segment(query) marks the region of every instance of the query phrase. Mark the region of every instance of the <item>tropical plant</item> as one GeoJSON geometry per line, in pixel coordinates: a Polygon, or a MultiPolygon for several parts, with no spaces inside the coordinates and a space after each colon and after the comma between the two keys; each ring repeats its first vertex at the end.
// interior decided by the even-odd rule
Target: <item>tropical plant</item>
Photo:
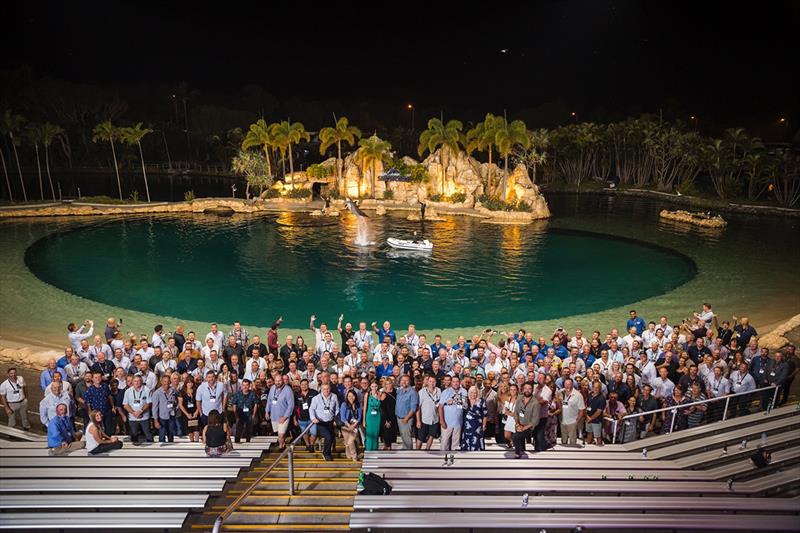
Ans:
{"type": "Polygon", "coordinates": [[[258,189],[260,195],[264,190],[272,185],[273,179],[271,175],[265,171],[265,161],[268,157],[266,152],[255,152],[245,149],[241,149],[238,154],[232,160],[231,167],[234,172],[245,177],[246,183],[245,197],[249,199],[251,187],[258,189]]]}
{"type": "Polygon", "coordinates": [[[64,135],[64,129],[60,126],[49,123],[46,123],[41,126],[42,140],[45,150],[45,165],[52,197],[54,202],[56,199],[54,185],[50,169],[49,156],[49,149],[55,139],[60,138],[64,135]]]}
{"type": "Polygon", "coordinates": [[[42,142],[42,135],[41,126],[33,123],[29,123],[25,131],[25,136],[26,138],[34,148],[36,160],[41,201],[44,201],[44,193],[43,180],[40,155],[39,150],[39,146],[42,142]]]}
{"type": "Polygon", "coordinates": [[[664,122],[659,124],[654,124],[646,130],[646,136],[643,143],[647,156],[645,168],[649,173],[640,173],[640,179],[636,181],[637,186],[644,186],[654,179],[656,187],[662,191],[671,191],[679,181],[688,182],[693,182],[700,169],[700,137],[696,132],[692,131],[685,132],[664,122]]]}
{"type": "MultiPolygon", "coordinates": [[[[270,150],[274,145],[275,141],[271,132],[271,128],[263,118],[250,125],[249,129],[241,144],[241,148],[245,150],[256,146],[261,147],[264,153],[264,158],[266,162],[266,175],[273,176],[270,158],[270,150]]],[[[240,153],[237,157],[242,157],[240,153]]]]}
{"type": "Polygon", "coordinates": [[[720,199],[724,200],[737,193],[742,184],[742,177],[746,169],[746,162],[749,155],[761,149],[763,145],[758,138],[751,138],[747,136],[743,128],[732,128],[726,130],[722,138],[714,139],[703,148],[705,167],[708,173],[715,191],[720,199]]]}
{"type": "Polygon", "coordinates": [[[13,202],[13,193],[6,163],[5,159],[4,150],[1,146],[0,148],[0,161],[2,164],[10,201],[13,202]]]}
{"type": "Polygon", "coordinates": [[[184,193],[184,201],[190,203],[194,201],[195,199],[195,194],[193,190],[189,190],[184,193]]]}
{"type": "Polygon", "coordinates": [[[96,125],[93,132],[92,142],[96,143],[100,141],[109,142],[111,146],[113,161],[118,185],[119,199],[122,200],[123,198],[121,182],[114,141],[116,140],[120,140],[120,129],[112,125],[111,120],[107,120],[96,125]]]}
{"type": "Polygon", "coordinates": [[[495,138],[495,144],[501,157],[504,159],[504,172],[501,189],[502,191],[500,198],[505,202],[506,198],[508,172],[508,160],[514,146],[520,146],[526,149],[530,147],[531,141],[528,131],[524,122],[520,120],[515,120],[509,123],[505,117],[497,117],[495,124],[496,129],[495,138]]]}
{"type": "Polygon", "coordinates": [[[407,177],[410,183],[425,183],[429,182],[431,178],[425,166],[421,164],[407,164],[402,158],[396,157],[392,157],[391,166],[397,170],[401,175],[407,177]]]}
{"type": "Polygon", "coordinates": [[[527,148],[521,145],[516,145],[512,152],[512,159],[515,163],[524,165],[525,169],[532,169],[533,175],[531,179],[532,183],[537,183],[537,172],[539,168],[547,162],[548,158],[547,150],[549,145],[549,132],[545,129],[538,129],[540,130],[529,131],[530,144],[527,148]]]}
{"type": "Polygon", "coordinates": [[[289,198],[295,199],[299,199],[310,198],[312,194],[311,190],[303,188],[296,188],[288,191],[286,195],[289,198]]]}
{"type": "Polygon", "coordinates": [[[394,198],[394,191],[389,189],[385,189],[383,195],[383,199],[386,200],[393,200],[394,198]]]}
{"type": "MultiPolygon", "coordinates": [[[[290,123],[289,120],[274,124],[270,128],[270,132],[274,140],[275,145],[277,146],[283,155],[288,151],[290,172],[294,179],[292,144],[299,144],[300,140],[310,141],[310,135],[305,129],[304,125],[300,122],[290,123]]],[[[292,188],[294,187],[294,180],[292,178],[292,188]]]]}
{"type": "Polygon", "coordinates": [[[493,168],[492,159],[497,127],[497,117],[490,113],[487,113],[483,121],[478,123],[466,133],[465,144],[465,149],[469,155],[476,151],[484,151],[488,152],[488,164],[487,189],[492,190],[492,170],[493,168]]]}
{"type": "MultiPolygon", "coordinates": [[[[0,134],[9,137],[15,158],[17,168],[23,195],[23,200],[27,203],[27,195],[17,149],[17,146],[21,139],[15,135],[21,133],[23,127],[27,120],[23,116],[14,114],[9,110],[5,110],[0,123],[0,134]]],[[[10,193],[10,184],[9,191],[10,193]]]]}
{"type": "Polygon", "coordinates": [[[309,177],[313,179],[322,180],[326,179],[334,173],[334,170],[332,166],[327,164],[312,164],[307,168],[306,173],[309,177]]]}
{"type": "Polygon", "coordinates": [[[550,161],[560,175],[567,183],[580,186],[581,182],[587,179],[596,178],[602,181],[606,179],[610,173],[611,159],[607,149],[607,137],[605,128],[593,123],[584,122],[562,126],[553,130],[550,135],[551,154],[550,161]]]}
{"type": "MultiPolygon", "coordinates": [[[[362,175],[370,166],[372,170],[371,177],[371,194],[374,199],[376,192],[376,187],[377,167],[378,163],[385,163],[391,161],[391,144],[387,141],[380,139],[376,134],[368,138],[363,138],[359,140],[359,148],[356,153],[355,160],[358,165],[362,168],[362,175]]],[[[361,188],[359,183],[359,194],[361,188]]]]}
{"type": "Polygon", "coordinates": [[[133,126],[120,129],[120,137],[122,141],[132,146],[137,145],[140,157],[146,194],[147,202],[151,202],[144,158],[141,144],[141,140],[148,134],[153,132],[152,129],[143,127],[141,121],[133,126]]]}
{"type": "Polygon", "coordinates": [[[419,138],[418,155],[421,157],[427,149],[432,155],[436,149],[441,147],[440,153],[441,175],[441,193],[444,194],[446,186],[446,173],[448,158],[447,152],[450,151],[455,155],[464,143],[463,124],[457,120],[450,120],[445,124],[438,118],[433,118],[428,121],[427,128],[421,133],[419,138]]]}
{"type": "Polygon", "coordinates": [[[466,201],[466,197],[467,197],[466,193],[462,192],[458,192],[451,194],[449,197],[449,201],[453,203],[462,203],[466,201]]]}
{"type": "Polygon", "coordinates": [[[342,152],[342,143],[344,142],[351,146],[355,145],[362,134],[359,128],[349,125],[349,120],[345,117],[341,117],[336,122],[335,127],[325,127],[321,129],[318,135],[320,142],[320,154],[325,154],[329,147],[336,143],[337,149],[337,160],[336,165],[339,188],[343,187],[343,182],[342,169],[343,165],[342,152]]]}
{"type": "Polygon", "coordinates": [[[779,203],[785,207],[791,208],[796,206],[800,200],[800,156],[788,150],[782,150],[773,157],[770,162],[765,171],[771,182],[770,190],[774,193],[779,203]]]}

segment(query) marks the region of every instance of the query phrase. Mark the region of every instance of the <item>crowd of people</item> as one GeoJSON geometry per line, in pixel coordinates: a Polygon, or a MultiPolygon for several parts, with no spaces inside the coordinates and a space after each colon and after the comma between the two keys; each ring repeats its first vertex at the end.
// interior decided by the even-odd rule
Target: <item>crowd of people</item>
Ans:
{"type": "MultiPolygon", "coordinates": [[[[343,438],[346,457],[356,460],[361,450],[391,449],[399,443],[403,449],[430,449],[437,438],[441,450],[484,450],[488,438],[512,450],[519,459],[530,444],[538,452],[558,443],[570,445],[628,441],[661,432],[671,432],[785,403],[799,366],[794,346],[772,353],[758,346],[758,333],[746,317],[719,322],[709,303],[700,311],[674,325],[664,316],[648,323],[631,310],[622,336],[619,330],[569,333],[561,326],[549,335],[535,337],[531,331],[499,332],[487,329],[471,338],[443,339],[439,334],[429,338],[410,324],[404,333],[395,332],[390,323],[344,323],[341,315],[334,329],[310,316],[308,342],[302,336],[278,338],[282,317],[275,321],[263,337],[252,335],[237,322],[226,336],[215,323],[204,336],[179,326],[169,334],[160,324],[148,335],[123,334],[116,320],[109,317],[103,332],[96,332],[92,322],[68,325],[68,345],[62,358],[51,360],[39,378],[44,397],[39,406],[40,420],[54,456],[86,446],[93,455],[123,446],[117,435],[128,434],[133,445],[145,442],[171,442],[179,435],[204,443],[208,455],[219,455],[255,435],[277,435],[280,448],[299,435],[309,452],[319,445],[326,460],[331,460],[336,438],[343,438]],[[700,403],[704,400],[729,397],[723,401],[700,403]]],[[[18,420],[28,429],[26,384],[13,367],[0,387],[0,398],[12,426],[18,420]]]]}

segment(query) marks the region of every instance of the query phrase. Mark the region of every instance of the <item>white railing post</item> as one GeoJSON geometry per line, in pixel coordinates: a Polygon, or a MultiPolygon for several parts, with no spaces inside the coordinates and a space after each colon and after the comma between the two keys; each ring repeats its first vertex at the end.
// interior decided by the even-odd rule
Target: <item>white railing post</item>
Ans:
{"type": "Polygon", "coordinates": [[[768,409],[767,408],[768,413],[771,410],[776,408],[777,396],[778,395],[779,387],[775,386],[772,402],[768,409]]]}
{"type": "Polygon", "coordinates": [[[288,477],[289,487],[288,491],[290,496],[294,496],[294,483],[293,464],[293,460],[294,444],[293,443],[289,445],[288,458],[288,477]]]}
{"type": "Polygon", "coordinates": [[[613,424],[612,443],[613,444],[617,443],[616,442],[617,432],[618,421],[616,420],[614,420],[613,424]]]}
{"type": "Polygon", "coordinates": [[[727,396],[726,398],[724,410],[723,414],[722,421],[725,421],[727,417],[727,414],[729,406],[730,400],[730,396],[727,396]]]}
{"type": "Polygon", "coordinates": [[[675,421],[677,417],[677,408],[673,408],[671,412],[672,414],[670,428],[669,433],[671,434],[673,431],[675,423],[675,421]]]}

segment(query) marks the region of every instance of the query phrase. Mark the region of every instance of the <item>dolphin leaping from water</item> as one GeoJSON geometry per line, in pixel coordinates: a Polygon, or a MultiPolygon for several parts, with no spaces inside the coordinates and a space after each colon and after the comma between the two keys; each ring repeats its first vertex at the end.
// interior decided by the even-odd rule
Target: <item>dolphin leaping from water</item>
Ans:
{"type": "Polygon", "coordinates": [[[346,202],[347,207],[354,215],[362,217],[369,218],[358,206],[352,199],[348,198],[347,197],[346,202]]]}

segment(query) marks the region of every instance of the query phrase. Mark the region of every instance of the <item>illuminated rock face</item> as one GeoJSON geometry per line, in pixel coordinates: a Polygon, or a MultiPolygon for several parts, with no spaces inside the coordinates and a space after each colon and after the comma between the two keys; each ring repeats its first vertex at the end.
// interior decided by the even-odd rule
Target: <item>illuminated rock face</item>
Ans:
{"type": "MultiPolygon", "coordinates": [[[[465,195],[465,200],[457,206],[474,207],[476,201],[488,188],[490,169],[489,164],[480,162],[461,151],[454,154],[451,150],[439,148],[422,160],[421,164],[425,167],[430,178],[429,182],[420,184],[398,181],[384,182],[377,178],[387,170],[382,163],[376,163],[375,198],[380,199],[384,198],[385,191],[391,191],[392,200],[413,204],[419,201],[427,201],[431,195],[440,195],[445,200],[457,193],[465,195]],[[442,170],[443,162],[445,166],[444,177],[442,170]]],[[[505,201],[522,201],[530,207],[534,219],[548,218],[551,216],[546,201],[536,185],[532,183],[524,166],[519,165],[508,176],[505,201]]],[[[373,166],[362,168],[356,164],[354,154],[345,158],[343,168],[343,181],[337,185],[341,196],[353,198],[372,196],[371,190],[373,166]]],[[[491,167],[492,189],[499,192],[504,173],[502,168],[493,163],[491,167]]],[[[416,165],[421,163],[407,156],[402,159],[407,165],[416,165]]],[[[331,165],[335,169],[335,158],[322,163],[331,165]]],[[[334,175],[330,180],[331,185],[335,186],[336,179],[334,175]]]]}

